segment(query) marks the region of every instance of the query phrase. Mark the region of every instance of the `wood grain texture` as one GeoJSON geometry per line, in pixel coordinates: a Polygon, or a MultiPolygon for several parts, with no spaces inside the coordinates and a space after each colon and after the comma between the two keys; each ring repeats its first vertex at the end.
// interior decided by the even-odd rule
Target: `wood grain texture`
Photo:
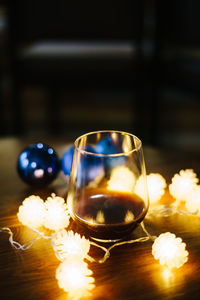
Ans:
{"type": "MultiPolygon", "coordinates": [[[[167,279],[163,274],[163,268],[156,262],[151,254],[151,241],[142,243],[117,247],[112,250],[110,258],[103,264],[88,263],[94,274],[96,286],[93,291],[91,299],[97,300],[166,299],[200,299],[200,287],[199,283],[200,273],[200,218],[176,215],[169,217],[156,217],[151,220],[145,220],[145,224],[151,234],[156,235],[168,231],[173,232],[185,241],[190,254],[188,262],[181,268],[177,270],[167,279]]],[[[36,241],[32,247],[25,251],[20,251],[11,247],[6,233],[0,233],[0,300],[13,299],[40,300],[61,300],[68,299],[66,293],[59,288],[55,276],[56,269],[59,264],[51,247],[49,241],[43,239],[36,241]]],[[[61,176],[50,187],[39,190],[35,190],[28,187],[21,181],[16,172],[16,163],[17,157],[21,150],[32,141],[24,141],[17,139],[1,139],[0,145],[0,227],[9,227],[14,233],[14,239],[22,243],[34,238],[34,233],[19,223],[16,216],[18,207],[26,196],[37,194],[45,198],[53,191],[62,196],[66,196],[67,187],[61,176]]],[[[196,154],[159,149],[144,148],[147,172],[161,172],[169,183],[172,176],[182,168],[193,168],[199,175],[200,167],[200,155],[196,154]]],[[[48,140],[43,142],[50,143],[61,156],[68,142],[63,141],[48,140]]],[[[90,253],[93,257],[100,257],[104,254],[98,249],[92,247],[90,253]]],[[[140,228],[134,232],[134,236],[138,237],[142,234],[140,228]]],[[[72,228],[77,229],[77,224],[71,224],[72,228]]],[[[166,195],[163,201],[168,201],[169,195],[166,195]]]]}

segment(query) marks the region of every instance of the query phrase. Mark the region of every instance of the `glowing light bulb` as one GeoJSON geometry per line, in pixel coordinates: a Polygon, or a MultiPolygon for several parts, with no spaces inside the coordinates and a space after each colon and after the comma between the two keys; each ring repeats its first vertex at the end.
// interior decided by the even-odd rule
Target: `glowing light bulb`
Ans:
{"type": "Polygon", "coordinates": [[[45,203],[46,213],[45,217],[44,226],[49,229],[57,231],[67,227],[69,224],[69,220],[70,218],[66,203],[65,202],[63,198],[59,197],[54,194],[52,194],[51,197],[48,197],[45,203]]]}
{"type": "Polygon", "coordinates": [[[186,208],[190,213],[194,213],[199,214],[200,212],[200,186],[198,185],[196,185],[190,193],[190,194],[187,195],[186,204],[185,203],[186,208]]]}
{"type": "Polygon", "coordinates": [[[44,201],[38,196],[31,195],[31,196],[27,198],[23,201],[21,206],[20,206],[18,211],[17,216],[19,220],[23,225],[28,226],[32,228],[37,228],[42,226],[43,225],[46,212],[45,208],[44,201]]]}
{"type": "Polygon", "coordinates": [[[78,233],[73,234],[75,233],[72,231],[67,231],[63,229],[63,230],[57,232],[53,235],[52,242],[52,246],[58,258],[58,259],[63,260],[69,256],[72,255],[82,259],[84,259],[89,251],[90,247],[90,241],[83,236],[82,238],[78,233]]]}
{"type": "Polygon", "coordinates": [[[186,244],[182,242],[182,238],[176,238],[176,236],[169,232],[167,232],[160,235],[156,238],[152,247],[152,253],[156,260],[157,259],[158,259],[161,265],[166,265],[170,268],[174,268],[174,267],[178,268],[182,266],[188,259],[188,251],[185,250],[186,244]]]}
{"type": "MultiPolygon", "coordinates": [[[[146,177],[147,179],[147,185],[150,203],[154,203],[160,200],[165,191],[166,185],[166,181],[162,175],[158,173],[151,173],[146,177]]],[[[141,198],[145,198],[145,183],[143,177],[140,176],[136,184],[135,191],[135,193],[139,195],[141,198]]]]}
{"type": "Polygon", "coordinates": [[[92,275],[92,271],[88,268],[88,264],[81,260],[77,260],[77,258],[73,259],[69,258],[71,259],[65,259],[59,266],[56,271],[56,277],[58,281],[59,287],[63,289],[67,292],[69,297],[74,300],[76,299],[77,300],[83,297],[87,297],[91,295],[90,291],[94,288],[94,278],[90,275],[92,275]]]}
{"type": "Polygon", "coordinates": [[[151,173],[151,174],[147,176],[147,184],[149,195],[150,203],[154,203],[158,201],[161,198],[165,191],[166,185],[166,181],[163,176],[157,173],[151,173]]]}
{"type": "Polygon", "coordinates": [[[187,169],[185,170],[180,170],[179,174],[175,174],[173,178],[172,177],[172,182],[169,186],[169,190],[171,195],[176,199],[176,202],[173,204],[178,207],[179,203],[182,201],[186,201],[188,198],[192,190],[194,189],[198,182],[199,181],[196,174],[192,169],[187,169]]]}
{"type": "Polygon", "coordinates": [[[110,190],[126,192],[132,193],[134,191],[135,181],[135,176],[131,170],[127,167],[121,165],[116,167],[115,167],[111,173],[111,176],[109,181],[108,182],[107,189],[110,190]]]}

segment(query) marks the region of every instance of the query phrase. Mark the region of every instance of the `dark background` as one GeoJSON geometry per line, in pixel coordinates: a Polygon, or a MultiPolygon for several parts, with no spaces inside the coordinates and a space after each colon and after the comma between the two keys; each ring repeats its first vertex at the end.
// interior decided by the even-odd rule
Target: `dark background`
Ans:
{"type": "Polygon", "coordinates": [[[145,144],[196,150],[200,150],[200,13],[200,4],[199,0],[183,1],[172,0],[162,1],[145,0],[103,1],[40,1],[21,0],[17,1],[0,1],[0,136],[15,136],[30,137],[41,140],[48,136],[70,136],[73,140],[79,135],[88,131],[107,129],[125,130],[139,136],[145,144]]]}

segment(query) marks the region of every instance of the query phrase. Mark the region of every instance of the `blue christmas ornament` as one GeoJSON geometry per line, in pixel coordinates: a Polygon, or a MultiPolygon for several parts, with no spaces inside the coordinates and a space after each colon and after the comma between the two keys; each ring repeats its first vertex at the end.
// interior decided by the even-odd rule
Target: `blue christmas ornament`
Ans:
{"type": "Polygon", "coordinates": [[[77,179],[78,177],[78,185],[86,185],[90,182],[94,180],[97,176],[101,175],[104,171],[104,166],[102,160],[102,158],[98,156],[89,154],[89,153],[96,153],[92,147],[91,146],[87,146],[85,149],[85,151],[89,152],[88,154],[86,153],[83,154],[82,152],[80,155],[80,166],[79,164],[77,179]]]}
{"type": "Polygon", "coordinates": [[[114,141],[111,136],[101,139],[99,142],[96,146],[95,149],[96,152],[99,153],[106,155],[113,155],[113,156],[105,157],[105,162],[106,166],[108,169],[113,168],[117,166],[125,163],[125,157],[123,156],[114,156],[115,154],[123,153],[122,146],[122,141],[121,137],[119,137],[114,141]]]}
{"type": "Polygon", "coordinates": [[[60,164],[59,159],[56,153],[53,148],[46,145],[40,142],[39,143],[30,145],[20,153],[17,163],[17,169],[19,174],[23,181],[30,185],[37,187],[42,187],[51,183],[56,177],[60,169],[60,164]]]}
{"type": "Polygon", "coordinates": [[[119,146],[114,143],[113,139],[109,136],[110,137],[106,137],[100,140],[98,144],[96,145],[95,150],[98,154],[99,153],[106,155],[111,154],[115,154],[119,152],[119,146]]]}
{"type": "MultiPolygon", "coordinates": [[[[79,160],[80,163],[78,167],[78,171],[77,175],[78,185],[87,185],[89,182],[94,180],[96,176],[100,175],[100,173],[104,171],[104,169],[101,158],[94,155],[88,154],[86,152],[82,153],[81,151],[80,155],[79,160]]],[[[73,159],[74,150],[74,146],[71,146],[63,155],[61,161],[61,168],[64,174],[65,175],[69,177],[71,172],[73,159]]],[[[86,146],[85,151],[86,151],[90,153],[96,153],[92,147],[90,146],[86,146]]]]}
{"type": "Polygon", "coordinates": [[[61,168],[64,174],[65,175],[70,176],[72,165],[73,160],[74,146],[73,146],[69,148],[63,155],[61,159],[61,168]]]}

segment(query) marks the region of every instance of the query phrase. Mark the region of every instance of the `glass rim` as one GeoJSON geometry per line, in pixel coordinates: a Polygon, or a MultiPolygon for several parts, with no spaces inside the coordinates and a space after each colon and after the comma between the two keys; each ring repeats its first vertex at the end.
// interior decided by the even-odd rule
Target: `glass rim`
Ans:
{"type": "Polygon", "coordinates": [[[83,154],[86,154],[101,157],[112,157],[127,156],[134,152],[141,150],[142,146],[142,141],[135,135],[124,131],[114,130],[101,130],[97,131],[93,131],[86,133],[82,135],[77,138],[76,139],[74,143],[75,149],[83,154]],[[80,140],[86,136],[97,134],[99,133],[118,133],[122,135],[126,135],[131,137],[134,139],[138,142],[138,146],[134,146],[136,147],[131,150],[126,152],[115,153],[113,154],[108,154],[96,153],[88,151],[81,149],[77,146],[77,144],[80,140]]]}

